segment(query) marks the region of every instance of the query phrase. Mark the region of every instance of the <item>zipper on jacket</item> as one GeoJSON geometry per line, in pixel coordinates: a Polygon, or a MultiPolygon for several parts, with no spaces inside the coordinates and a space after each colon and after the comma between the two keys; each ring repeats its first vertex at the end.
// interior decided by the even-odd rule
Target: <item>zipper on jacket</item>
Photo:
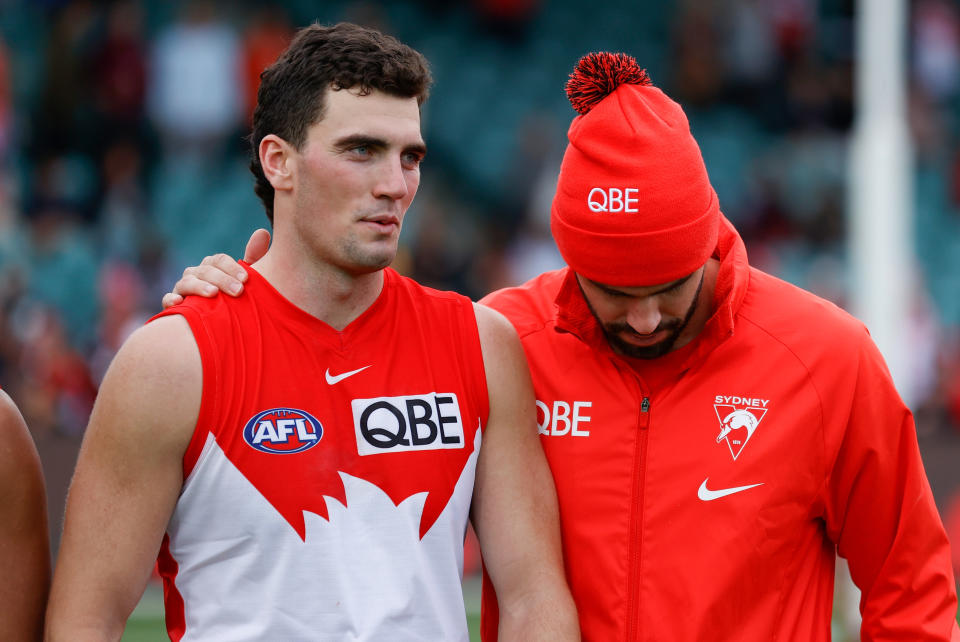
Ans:
{"type": "Polygon", "coordinates": [[[640,575],[642,542],[641,536],[645,466],[650,417],[650,398],[644,394],[641,401],[638,427],[640,432],[637,442],[635,457],[636,465],[634,473],[632,502],[633,500],[629,550],[630,562],[628,575],[627,600],[628,617],[627,641],[638,640],[640,575]]]}

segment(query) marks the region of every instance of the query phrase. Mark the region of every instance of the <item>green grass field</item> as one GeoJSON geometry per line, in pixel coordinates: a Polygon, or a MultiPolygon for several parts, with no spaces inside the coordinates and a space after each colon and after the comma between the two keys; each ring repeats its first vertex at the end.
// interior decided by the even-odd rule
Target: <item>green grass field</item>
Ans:
{"type": "MultiPolygon", "coordinates": [[[[140,602],[128,622],[121,642],[161,642],[168,639],[164,622],[163,610],[162,589],[158,584],[151,583],[147,588],[140,602]]],[[[463,589],[466,607],[468,615],[468,623],[471,642],[479,642],[480,602],[480,582],[478,578],[466,578],[463,589]]]]}

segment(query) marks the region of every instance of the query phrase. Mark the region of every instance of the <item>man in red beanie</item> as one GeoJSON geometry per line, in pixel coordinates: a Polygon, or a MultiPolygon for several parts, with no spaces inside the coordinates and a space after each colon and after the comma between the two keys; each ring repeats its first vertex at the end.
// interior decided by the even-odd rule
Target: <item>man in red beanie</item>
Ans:
{"type": "MultiPolygon", "coordinates": [[[[861,588],[862,640],[960,640],[955,619],[957,604],[949,547],[920,459],[912,416],[897,394],[886,367],[863,324],[829,303],[749,266],[743,241],[721,212],[682,108],[653,85],[631,57],[594,53],[581,60],[567,87],[578,116],[572,124],[552,211],[552,233],[569,267],[489,295],[481,302],[503,312],[518,330],[531,368],[537,400],[539,430],[558,491],[566,568],[585,640],[830,640],[836,554],[848,559],[853,581],[861,588]]],[[[220,256],[183,278],[178,293],[198,292],[200,279],[226,285],[231,281],[215,269],[229,265],[220,256]]],[[[496,601],[488,585],[484,597],[484,639],[495,639],[496,601]]]]}

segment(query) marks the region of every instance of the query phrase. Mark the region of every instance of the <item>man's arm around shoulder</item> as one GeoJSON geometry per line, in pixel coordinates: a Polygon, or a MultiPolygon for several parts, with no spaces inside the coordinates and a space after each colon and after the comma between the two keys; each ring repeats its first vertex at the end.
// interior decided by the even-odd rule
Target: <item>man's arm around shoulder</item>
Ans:
{"type": "Polygon", "coordinates": [[[68,498],[64,531],[47,614],[48,640],[120,640],[126,620],[143,592],[182,485],[182,459],[198,418],[202,388],[202,368],[198,349],[186,321],[178,315],[158,319],[135,332],[122,347],[105,376],[83,442],[68,498]]]}
{"type": "Polygon", "coordinates": [[[478,460],[471,516],[480,544],[485,565],[496,590],[500,609],[500,640],[579,640],[579,629],[575,607],[565,579],[562,560],[558,508],[554,483],[538,438],[533,391],[527,364],[516,332],[502,314],[477,304],[476,312],[490,403],[490,411],[478,460]]]}

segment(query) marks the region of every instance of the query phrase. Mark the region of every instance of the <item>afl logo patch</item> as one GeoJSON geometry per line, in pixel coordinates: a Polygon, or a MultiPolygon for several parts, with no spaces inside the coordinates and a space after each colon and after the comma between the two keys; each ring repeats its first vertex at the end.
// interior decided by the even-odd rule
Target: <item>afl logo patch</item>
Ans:
{"type": "Polygon", "coordinates": [[[274,454],[290,454],[302,452],[316,445],[322,437],[323,429],[321,423],[307,412],[291,408],[274,408],[257,413],[246,424],[243,431],[244,440],[253,448],[262,452],[274,454]]]}

